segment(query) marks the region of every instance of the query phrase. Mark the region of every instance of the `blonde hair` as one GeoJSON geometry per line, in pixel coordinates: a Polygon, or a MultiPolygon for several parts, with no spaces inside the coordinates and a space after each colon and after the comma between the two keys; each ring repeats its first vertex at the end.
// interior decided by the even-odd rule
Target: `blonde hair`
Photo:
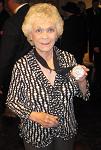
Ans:
{"type": "Polygon", "coordinates": [[[25,15],[25,19],[22,26],[22,30],[24,34],[27,38],[27,39],[31,45],[33,44],[31,40],[30,33],[32,32],[34,23],[37,18],[41,20],[43,20],[43,18],[48,19],[49,19],[55,24],[57,31],[57,35],[58,33],[57,37],[60,37],[62,35],[63,31],[63,27],[64,23],[62,18],[59,13],[57,8],[53,5],[48,3],[39,3],[37,4],[36,4],[30,7],[30,8],[26,16],[25,15]]]}

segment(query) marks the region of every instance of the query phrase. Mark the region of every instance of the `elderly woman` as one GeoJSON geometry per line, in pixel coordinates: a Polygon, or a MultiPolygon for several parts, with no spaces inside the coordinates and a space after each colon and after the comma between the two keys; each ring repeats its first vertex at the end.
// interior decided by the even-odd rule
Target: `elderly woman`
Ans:
{"type": "Polygon", "coordinates": [[[26,16],[22,26],[22,29],[29,42],[33,45],[33,49],[30,50],[27,55],[18,60],[15,65],[13,70],[12,77],[8,94],[7,103],[10,109],[14,112],[20,117],[21,121],[21,134],[24,140],[25,150],[73,150],[73,142],[76,132],[76,122],[74,113],[73,102],[73,97],[76,96],[81,97],[86,101],[89,97],[88,83],[86,79],[88,69],[85,66],[77,65],[73,55],[65,51],[65,52],[59,49],[54,45],[58,38],[62,35],[63,31],[63,21],[56,7],[50,4],[44,3],[40,3],[32,6],[26,16]]]}

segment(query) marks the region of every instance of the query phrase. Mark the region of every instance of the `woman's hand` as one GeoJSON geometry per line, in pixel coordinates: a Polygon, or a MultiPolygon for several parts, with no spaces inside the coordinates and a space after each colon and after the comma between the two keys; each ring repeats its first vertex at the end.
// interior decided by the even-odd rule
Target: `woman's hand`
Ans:
{"type": "Polygon", "coordinates": [[[36,122],[40,124],[44,127],[46,128],[53,127],[57,126],[58,124],[58,117],[56,116],[51,115],[47,113],[41,112],[32,112],[29,117],[29,119],[36,122]]]}
{"type": "Polygon", "coordinates": [[[88,74],[89,69],[83,65],[78,65],[74,67],[71,71],[71,75],[79,82],[80,80],[80,82],[84,80],[88,74]]]}
{"type": "Polygon", "coordinates": [[[72,69],[71,74],[76,80],[78,83],[80,89],[83,95],[85,95],[87,91],[87,84],[86,77],[88,74],[89,69],[87,68],[83,65],[78,65],[76,66],[72,69]]]}

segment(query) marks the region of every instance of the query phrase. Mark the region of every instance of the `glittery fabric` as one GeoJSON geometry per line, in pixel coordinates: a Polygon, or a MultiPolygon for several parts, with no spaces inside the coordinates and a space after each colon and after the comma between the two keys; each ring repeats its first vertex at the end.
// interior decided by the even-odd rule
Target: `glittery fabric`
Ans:
{"type": "MultiPolygon", "coordinates": [[[[15,112],[20,118],[22,123],[21,126],[21,135],[25,138],[26,142],[31,143],[32,143],[33,146],[38,147],[44,147],[51,143],[53,138],[56,137],[60,137],[66,140],[70,139],[72,137],[76,134],[76,127],[77,125],[74,113],[73,102],[73,97],[75,96],[82,97],[82,94],[77,83],[73,77],[68,74],[64,76],[60,75],[61,74],[56,74],[54,85],[52,85],[43,73],[38,64],[34,55],[34,51],[32,49],[29,53],[22,58],[18,60],[14,67],[12,77],[8,94],[7,103],[7,104],[11,110],[15,112]],[[32,121],[28,119],[28,117],[32,111],[41,112],[46,112],[53,115],[58,116],[59,120],[59,124],[58,127],[49,128],[45,128],[36,122],[32,122],[32,121]]],[[[59,65],[62,67],[71,67],[75,65],[77,65],[73,56],[67,52],[62,51],[58,49],[55,47],[56,54],[59,61],[59,65]]],[[[88,100],[90,94],[88,89],[86,94],[83,98],[84,100],[88,100]]]]}

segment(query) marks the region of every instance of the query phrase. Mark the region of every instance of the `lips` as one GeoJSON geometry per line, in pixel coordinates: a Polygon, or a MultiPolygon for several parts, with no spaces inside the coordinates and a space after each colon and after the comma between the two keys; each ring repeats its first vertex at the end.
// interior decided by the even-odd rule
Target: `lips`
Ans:
{"type": "Polygon", "coordinates": [[[49,45],[49,43],[40,43],[43,45],[49,45]]]}

